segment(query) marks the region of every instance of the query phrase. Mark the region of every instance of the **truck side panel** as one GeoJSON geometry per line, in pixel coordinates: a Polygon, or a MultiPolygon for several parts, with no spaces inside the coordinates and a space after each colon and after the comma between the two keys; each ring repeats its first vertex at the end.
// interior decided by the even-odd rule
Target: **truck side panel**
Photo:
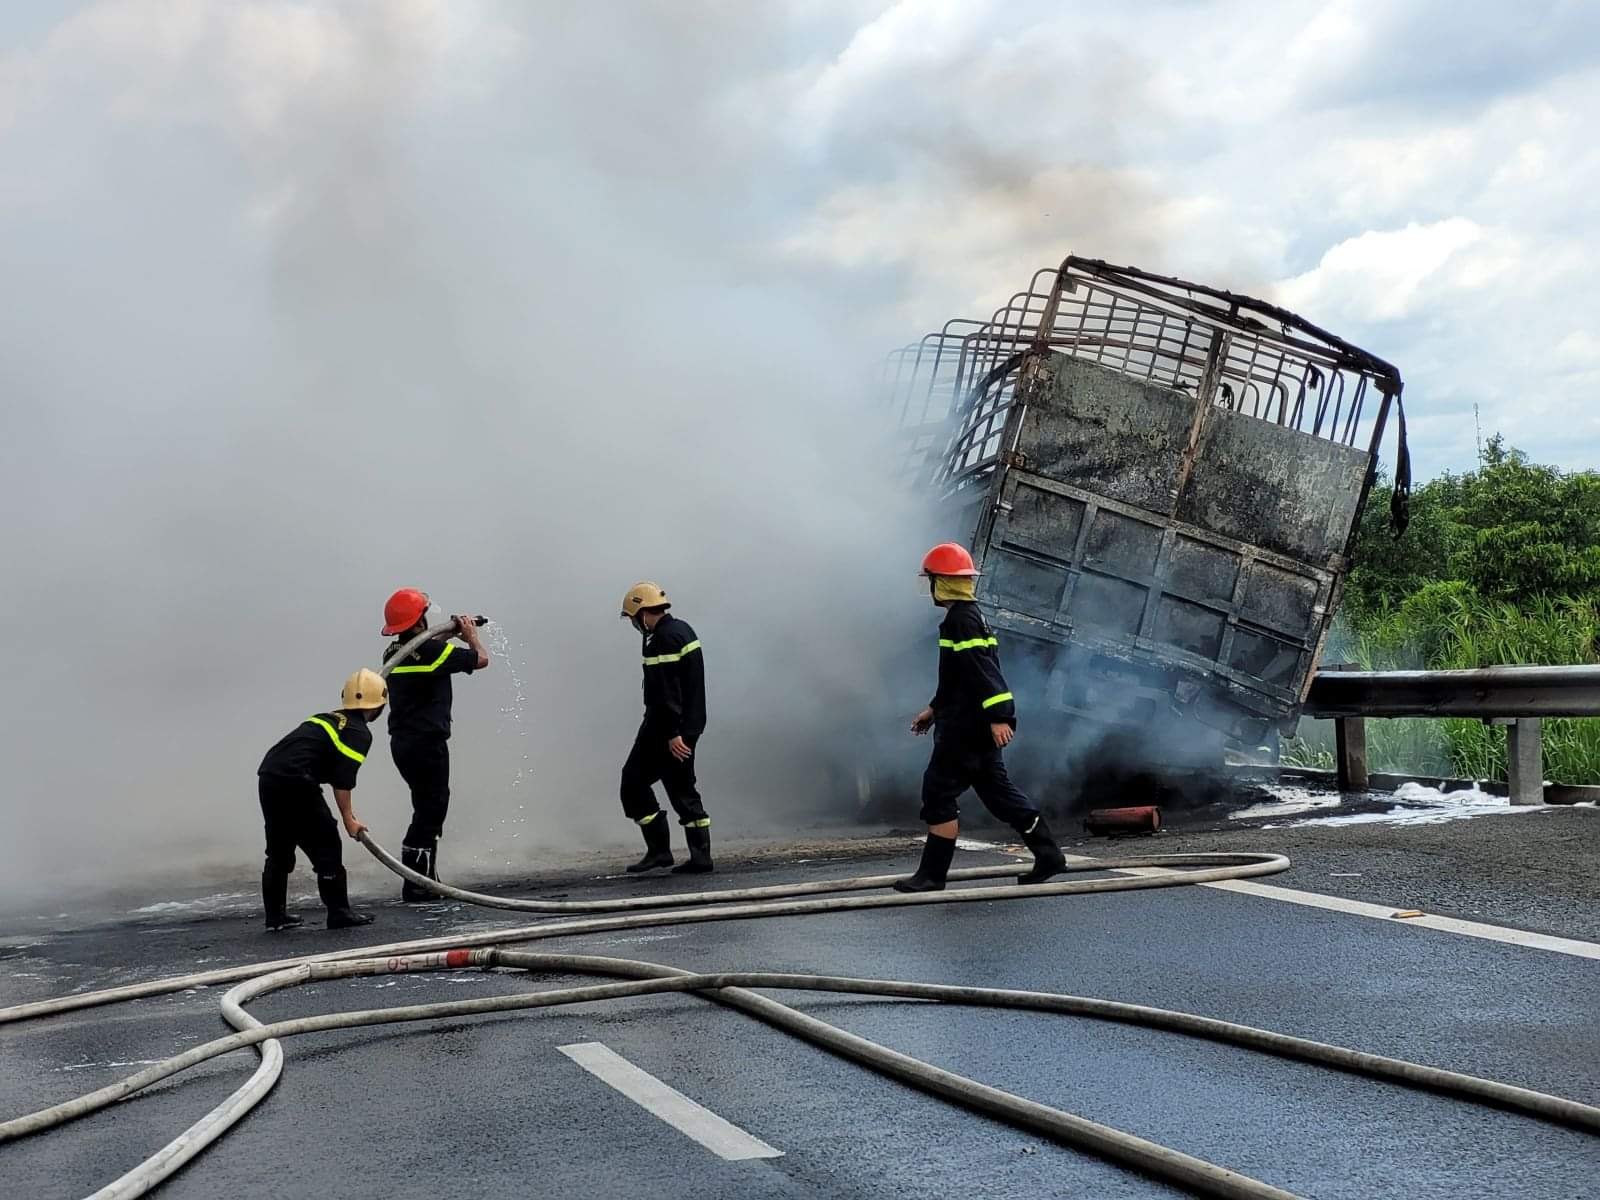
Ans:
{"type": "Polygon", "coordinates": [[[1205,414],[1196,462],[1174,515],[1184,523],[1281,553],[1309,565],[1341,566],[1345,542],[1352,527],[1370,457],[1367,453],[1229,409],[1213,406],[1205,414]]]}
{"type": "Polygon", "coordinates": [[[1194,407],[1193,397],[1083,362],[1052,355],[1052,373],[1024,413],[1019,447],[1030,471],[1103,497],[1155,513],[1169,512],[1178,487],[1178,478],[1194,407]]]}
{"type": "Polygon", "coordinates": [[[1270,721],[1292,714],[1329,617],[1328,606],[1367,467],[1367,454],[1213,405],[1203,413],[1191,466],[1184,463],[1197,403],[1193,397],[1083,361],[1052,353],[1027,397],[1014,452],[996,483],[997,509],[978,548],[986,572],[981,594],[995,606],[996,623],[1029,639],[1101,655],[1173,680],[1191,678],[1189,709],[1210,724],[1230,724],[1234,708],[1270,721]]]}

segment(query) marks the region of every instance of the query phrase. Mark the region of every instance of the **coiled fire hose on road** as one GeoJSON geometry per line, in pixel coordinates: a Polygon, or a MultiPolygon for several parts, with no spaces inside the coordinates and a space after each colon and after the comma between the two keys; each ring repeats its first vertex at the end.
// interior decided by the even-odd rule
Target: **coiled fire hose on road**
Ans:
{"type": "MultiPolygon", "coordinates": [[[[926,894],[787,900],[780,897],[883,887],[893,876],[613,901],[561,903],[559,913],[639,909],[633,915],[558,922],[463,936],[426,939],[236,967],[0,1009],[0,1024],[215,983],[245,981],[222,998],[223,1016],[240,1032],[193,1049],[92,1093],[0,1124],[0,1142],[36,1133],[97,1111],[197,1063],[254,1044],[262,1057],[256,1072],[234,1094],[151,1158],[95,1193],[94,1200],[133,1200],[172,1174],[244,1116],[270,1090],[282,1071],[281,1037],[328,1030],[509,1012],[667,992],[694,992],[912,1086],[1205,1196],[1283,1200],[1292,1193],[1163,1146],[938,1068],[832,1026],[749,990],[756,987],[845,993],[1077,1015],[1144,1025],[1346,1070],[1516,1111],[1600,1135],[1600,1108],[1503,1083],[1186,1013],[1070,995],[883,980],[756,972],[698,974],[640,960],[467,948],[618,929],[916,904],[1029,898],[1178,885],[1282,871],[1289,860],[1273,854],[1159,856],[1085,864],[1077,870],[1201,867],[1167,876],[1093,879],[1041,885],[964,888],[926,894]],[[625,982],[436,1004],[327,1014],[264,1025],[243,1009],[245,1002],[272,991],[313,980],[470,967],[621,977],[625,982]]],[[[392,870],[444,896],[503,908],[554,904],[486,896],[430,881],[402,867],[369,836],[361,840],[392,870]]],[[[952,879],[1014,874],[1016,867],[990,867],[952,873],[952,879]]]]}
{"type": "MultiPolygon", "coordinates": [[[[883,895],[784,901],[782,896],[856,890],[864,886],[885,888],[901,875],[838,880],[817,883],[592,902],[515,902],[449,887],[404,868],[367,834],[360,839],[397,873],[441,894],[476,904],[493,901],[495,907],[539,906],[535,911],[610,912],[614,904],[625,903],[637,910],[631,915],[553,922],[412,940],[222,968],[0,1008],[0,1025],[54,1014],[201,987],[229,984],[304,963],[472,948],[649,927],[902,906],[996,901],[1176,886],[1277,873],[1289,867],[1289,859],[1276,854],[1218,853],[1154,856],[1069,865],[1068,871],[1099,871],[1192,866],[1205,869],[1158,877],[1090,879],[1038,885],[951,889],[936,893],[883,895]],[[682,911],[660,911],[686,905],[682,911]]],[[[950,871],[951,880],[1017,875],[1016,865],[950,871]]]]}

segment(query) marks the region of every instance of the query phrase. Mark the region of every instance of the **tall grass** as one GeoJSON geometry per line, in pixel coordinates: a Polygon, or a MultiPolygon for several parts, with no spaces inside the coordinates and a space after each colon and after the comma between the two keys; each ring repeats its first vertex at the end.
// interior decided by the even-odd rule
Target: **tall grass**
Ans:
{"type": "MultiPolygon", "coordinates": [[[[1429,584],[1397,607],[1374,616],[1359,630],[1338,621],[1324,661],[1357,663],[1363,669],[1465,669],[1496,665],[1555,665],[1600,662],[1600,604],[1589,598],[1541,597],[1522,605],[1484,599],[1465,583],[1429,584]]],[[[1374,770],[1502,781],[1506,776],[1506,729],[1467,718],[1374,720],[1367,724],[1369,762],[1374,770]]],[[[1560,783],[1600,783],[1600,719],[1547,719],[1543,725],[1545,777],[1560,783]]],[[[1306,729],[1303,736],[1284,742],[1283,760],[1292,765],[1332,766],[1331,731],[1306,729]]]]}

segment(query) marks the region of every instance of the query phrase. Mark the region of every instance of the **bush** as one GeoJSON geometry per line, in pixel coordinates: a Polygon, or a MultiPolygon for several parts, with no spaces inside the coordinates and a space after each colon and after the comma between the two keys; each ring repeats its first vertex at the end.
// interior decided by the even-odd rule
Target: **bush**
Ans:
{"type": "MultiPolygon", "coordinates": [[[[1388,508],[1376,488],[1359,521],[1352,572],[1324,661],[1357,663],[1365,669],[1464,669],[1504,664],[1553,665],[1600,662],[1600,475],[1533,464],[1497,436],[1486,445],[1478,471],[1444,475],[1417,488],[1412,497],[1412,523],[1400,540],[1388,530],[1388,508]]],[[[1369,760],[1375,770],[1481,779],[1505,779],[1506,754],[1504,729],[1465,719],[1374,720],[1368,724],[1369,760]]],[[[1565,783],[1600,783],[1600,719],[1548,719],[1544,724],[1545,774],[1565,783]]],[[[1308,732],[1284,745],[1284,761],[1293,765],[1332,765],[1331,732],[1308,732]]]]}

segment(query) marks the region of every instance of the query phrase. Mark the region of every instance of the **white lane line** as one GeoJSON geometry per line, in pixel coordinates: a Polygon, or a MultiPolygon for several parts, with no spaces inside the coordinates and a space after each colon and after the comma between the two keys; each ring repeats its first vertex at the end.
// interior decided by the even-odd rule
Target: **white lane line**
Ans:
{"type": "MultiPolygon", "coordinates": [[[[1401,918],[1396,915],[1411,910],[1244,880],[1226,880],[1201,884],[1197,886],[1257,896],[1299,905],[1383,920],[1392,924],[1417,927],[1600,961],[1600,944],[1425,913],[1401,918]]],[[[1137,876],[1148,876],[1174,873],[1162,868],[1139,868],[1114,873],[1137,876]]],[[[1068,855],[1069,862],[1090,862],[1095,860],[1082,856],[1068,855]]]]}
{"type": "Polygon", "coordinates": [[[628,1061],[602,1043],[588,1042],[557,1047],[559,1051],[604,1082],[643,1108],[725,1160],[734,1161],[782,1157],[783,1153],[727,1121],[628,1061]]]}

